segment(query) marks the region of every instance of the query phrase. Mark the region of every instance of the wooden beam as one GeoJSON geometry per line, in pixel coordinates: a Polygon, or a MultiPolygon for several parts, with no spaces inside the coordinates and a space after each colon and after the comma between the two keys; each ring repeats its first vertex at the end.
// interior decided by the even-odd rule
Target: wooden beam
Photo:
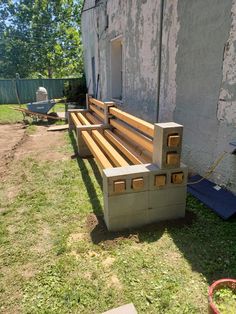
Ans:
{"type": "Polygon", "coordinates": [[[146,160],[145,160],[130,146],[117,136],[111,131],[110,130],[106,130],[105,129],[104,134],[120,151],[134,164],[141,164],[146,163],[146,160]]]}
{"type": "Polygon", "coordinates": [[[154,136],[154,125],[143,120],[125,112],[116,108],[112,107],[109,108],[109,113],[113,115],[121,120],[125,122],[144,133],[149,136],[152,137],[154,136]]]}
{"type": "Polygon", "coordinates": [[[104,120],[105,116],[105,114],[103,112],[96,108],[96,106],[92,105],[90,105],[89,108],[93,111],[103,120],[104,120]]]}
{"type": "Polygon", "coordinates": [[[77,117],[75,113],[70,113],[70,116],[73,122],[76,127],[79,126],[83,125],[82,124],[77,117]]]}
{"type": "Polygon", "coordinates": [[[91,125],[91,124],[85,117],[82,113],[77,113],[77,116],[82,124],[85,125],[91,125]]]}
{"type": "Polygon", "coordinates": [[[122,167],[130,165],[128,163],[116,150],[104,137],[99,131],[93,129],[92,134],[94,138],[104,151],[109,157],[117,167],[122,167]]]}
{"type": "Polygon", "coordinates": [[[104,104],[105,103],[94,98],[90,97],[89,100],[89,102],[101,108],[102,109],[104,109],[106,105],[104,104]]]}
{"type": "Polygon", "coordinates": [[[101,122],[101,120],[97,119],[95,116],[90,113],[87,113],[85,114],[87,119],[92,123],[95,124],[100,124],[101,122]]]}
{"type": "Polygon", "coordinates": [[[112,119],[110,119],[110,123],[113,127],[117,128],[120,131],[127,137],[131,139],[133,141],[142,146],[150,152],[152,153],[153,151],[153,145],[152,141],[148,138],[142,135],[136,131],[129,127],[123,123],[119,121],[112,119]]]}
{"type": "Polygon", "coordinates": [[[82,131],[82,137],[93,155],[97,162],[99,166],[103,169],[109,168],[113,168],[112,164],[110,162],[98,146],[95,142],[90,134],[86,131],[82,131]]]}
{"type": "Polygon", "coordinates": [[[143,147],[131,140],[130,138],[126,137],[126,135],[118,130],[119,129],[114,129],[112,132],[117,136],[126,144],[134,150],[132,151],[135,151],[141,159],[142,161],[143,159],[142,163],[151,163],[152,161],[152,154],[143,147]]]}

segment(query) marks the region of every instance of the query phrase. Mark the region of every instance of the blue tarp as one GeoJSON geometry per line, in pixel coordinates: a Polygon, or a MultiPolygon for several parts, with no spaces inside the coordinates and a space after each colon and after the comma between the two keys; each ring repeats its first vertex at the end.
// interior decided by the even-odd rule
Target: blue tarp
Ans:
{"type": "MultiPolygon", "coordinates": [[[[219,189],[215,188],[216,184],[205,179],[200,182],[192,185],[188,185],[188,192],[197,198],[203,203],[209,207],[222,218],[226,221],[228,219],[236,213],[236,196],[229,191],[222,188],[219,189]]],[[[203,177],[196,175],[191,177],[189,182],[194,182],[199,180],[203,177]]]]}

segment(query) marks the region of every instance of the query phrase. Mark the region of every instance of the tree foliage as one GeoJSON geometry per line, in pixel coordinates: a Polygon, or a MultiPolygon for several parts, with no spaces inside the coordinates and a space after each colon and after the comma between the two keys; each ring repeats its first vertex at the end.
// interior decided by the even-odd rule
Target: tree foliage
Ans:
{"type": "Polygon", "coordinates": [[[82,4],[81,0],[2,0],[0,3],[0,20],[4,21],[0,25],[0,77],[14,77],[15,73],[19,73],[21,77],[37,77],[40,75],[50,77],[66,77],[81,76],[83,71],[82,53],[82,49],[80,29],[80,15],[82,4]]]}

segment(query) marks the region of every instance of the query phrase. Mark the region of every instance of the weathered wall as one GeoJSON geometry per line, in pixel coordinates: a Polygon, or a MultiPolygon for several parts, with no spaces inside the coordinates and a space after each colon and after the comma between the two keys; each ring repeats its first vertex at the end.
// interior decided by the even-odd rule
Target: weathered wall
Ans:
{"type": "MultiPolygon", "coordinates": [[[[180,28],[177,37],[177,41],[178,51],[176,57],[177,70],[176,75],[176,98],[175,109],[173,115],[175,121],[183,124],[185,128],[184,135],[184,160],[191,167],[202,174],[211,166],[213,162],[225,148],[227,143],[233,139],[228,135],[231,133],[233,125],[226,127],[227,122],[220,123],[217,116],[219,97],[223,76],[222,69],[224,62],[224,48],[228,40],[231,26],[231,18],[232,0],[227,0],[223,1],[219,0],[207,0],[189,1],[179,0],[177,12],[180,23],[180,28]]],[[[216,181],[227,185],[232,181],[236,182],[232,175],[232,170],[236,156],[228,156],[217,169],[214,178],[216,181]]]]}
{"type": "MultiPolygon", "coordinates": [[[[236,139],[236,0],[199,0],[195,1],[185,0],[165,0],[163,23],[160,106],[158,112],[160,122],[171,121],[182,123],[185,129],[184,135],[183,158],[186,163],[200,174],[204,174],[225,148],[229,142],[236,139]]],[[[158,75],[160,6],[161,0],[154,1],[148,0],[108,0],[94,10],[84,13],[82,21],[85,50],[87,78],[89,82],[91,67],[88,60],[93,52],[96,56],[97,70],[100,74],[99,97],[104,100],[111,96],[110,57],[110,41],[117,36],[122,35],[123,47],[123,100],[119,105],[127,111],[152,122],[156,120],[157,112],[157,97],[158,75]],[[109,18],[109,25],[106,29],[106,18],[107,14],[109,18]]],[[[236,193],[236,157],[229,154],[220,165],[212,177],[216,182],[225,185],[236,193]]],[[[90,4],[95,1],[87,0],[86,5],[90,4]]]]}
{"type": "Polygon", "coordinates": [[[99,22],[98,30],[99,58],[97,62],[101,79],[99,92],[102,99],[105,99],[111,96],[110,57],[110,41],[114,38],[120,35],[122,36],[123,46],[123,98],[120,106],[129,112],[134,113],[150,121],[155,121],[156,117],[157,101],[158,57],[159,44],[158,39],[159,11],[160,1],[141,0],[123,1],[125,0],[113,1],[108,0],[106,4],[101,5],[92,12],[84,12],[82,20],[82,24],[86,59],[88,52],[88,45],[91,44],[90,37],[86,34],[93,24],[88,16],[96,15],[99,22]],[[106,18],[105,18],[106,13],[109,18],[109,25],[108,29],[105,28],[106,18]]]}

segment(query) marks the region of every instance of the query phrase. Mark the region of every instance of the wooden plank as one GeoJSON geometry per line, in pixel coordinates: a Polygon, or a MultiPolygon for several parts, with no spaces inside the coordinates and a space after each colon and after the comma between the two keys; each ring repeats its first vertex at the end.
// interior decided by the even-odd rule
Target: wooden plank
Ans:
{"type": "Polygon", "coordinates": [[[91,124],[85,117],[82,113],[76,113],[77,116],[80,121],[83,125],[91,125],[91,124]]]}
{"type": "Polygon", "coordinates": [[[169,165],[178,167],[180,163],[180,155],[176,152],[168,152],[166,156],[166,163],[169,165]]]}
{"type": "Polygon", "coordinates": [[[132,179],[132,189],[135,190],[140,190],[144,188],[144,181],[143,177],[139,177],[141,178],[136,178],[132,179]]]}
{"type": "Polygon", "coordinates": [[[162,187],[166,185],[166,175],[164,174],[160,174],[162,175],[157,175],[155,176],[155,180],[154,185],[158,187],[162,187]]]}
{"type": "Polygon", "coordinates": [[[85,115],[86,117],[91,123],[96,124],[100,124],[101,122],[101,120],[97,119],[95,116],[90,113],[86,113],[85,115]]]}
{"type": "Polygon", "coordinates": [[[125,191],[126,187],[126,181],[124,180],[118,180],[120,181],[115,181],[113,184],[113,192],[117,193],[121,193],[125,191]]]}
{"type": "Polygon", "coordinates": [[[49,131],[58,131],[65,130],[69,128],[69,124],[64,124],[66,125],[57,125],[51,126],[46,130],[49,131]]]}
{"type": "Polygon", "coordinates": [[[95,112],[103,121],[105,117],[105,116],[103,112],[96,108],[96,106],[92,105],[89,106],[91,110],[95,112]]]}
{"type": "Polygon", "coordinates": [[[179,172],[177,173],[172,173],[171,178],[171,182],[175,184],[182,184],[184,180],[184,174],[183,172],[179,172]]]}
{"type": "Polygon", "coordinates": [[[70,113],[71,118],[73,122],[76,127],[79,126],[83,125],[82,124],[77,117],[75,113],[70,113]]]}
{"type": "Polygon", "coordinates": [[[142,161],[142,163],[151,163],[152,161],[152,153],[148,151],[144,148],[127,137],[126,136],[125,134],[121,132],[117,129],[114,129],[112,132],[117,136],[125,143],[135,151],[141,159],[142,161]]]}
{"type": "Polygon", "coordinates": [[[117,136],[112,132],[110,130],[106,130],[105,129],[104,134],[120,151],[134,164],[139,164],[146,163],[146,160],[145,160],[130,146],[117,136]]]}
{"type": "Polygon", "coordinates": [[[151,137],[155,136],[154,135],[154,125],[141,119],[134,116],[116,108],[112,107],[109,108],[109,113],[139,130],[151,137]]]}
{"type": "Polygon", "coordinates": [[[97,162],[99,166],[103,169],[109,168],[113,168],[112,164],[110,162],[101,150],[93,139],[91,135],[86,131],[81,131],[82,137],[93,155],[97,162]]]}
{"type": "Polygon", "coordinates": [[[113,120],[115,119],[110,119],[110,124],[114,127],[116,128],[123,133],[124,133],[125,136],[129,138],[133,141],[137,143],[142,146],[150,152],[152,153],[153,151],[153,145],[152,141],[148,138],[142,135],[136,131],[129,127],[123,123],[119,121],[113,120]]]}
{"type": "Polygon", "coordinates": [[[176,134],[171,134],[173,135],[169,135],[168,138],[168,147],[178,147],[180,144],[180,135],[176,134]]]}
{"type": "Polygon", "coordinates": [[[104,104],[105,103],[94,98],[90,97],[89,100],[89,102],[97,106],[102,109],[104,109],[106,105],[104,104]]]}
{"type": "Polygon", "coordinates": [[[109,157],[117,167],[122,167],[130,165],[128,163],[116,150],[104,137],[99,131],[95,130],[93,130],[92,133],[93,137],[102,148],[104,151],[109,157]]]}

